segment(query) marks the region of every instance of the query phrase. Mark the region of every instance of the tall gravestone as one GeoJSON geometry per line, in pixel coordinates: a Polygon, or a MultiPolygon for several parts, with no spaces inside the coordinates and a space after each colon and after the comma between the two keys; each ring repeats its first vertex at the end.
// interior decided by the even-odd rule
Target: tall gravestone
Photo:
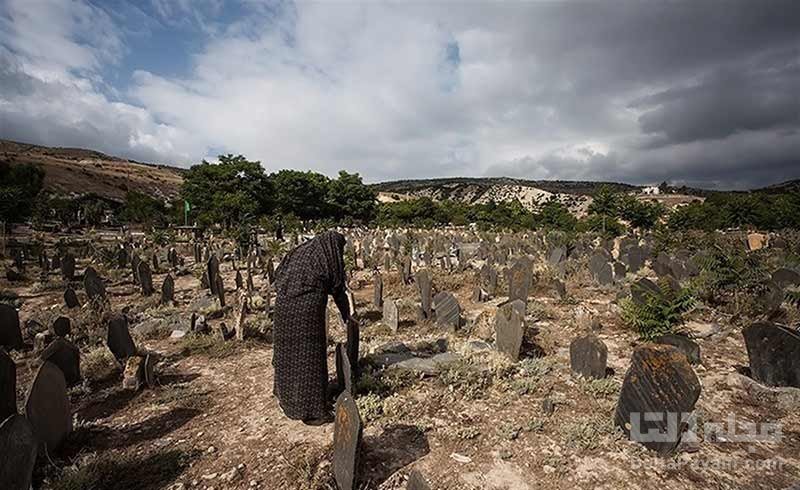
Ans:
{"type": "Polygon", "coordinates": [[[332,470],[339,490],[355,490],[357,485],[362,439],[362,421],[356,404],[350,392],[344,390],[336,400],[332,470]]]}
{"type": "Polygon", "coordinates": [[[72,418],[66,382],[62,371],[51,362],[44,362],[38,370],[27,394],[25,405],[25,415],[32,425],[41,449],[50,453],[57,449],[72,429],[72,418]]]}
{"type": "Polygon", "coordinates": [[[75,267],[75,258],[72,254],[68,253],[63,256],[60,262],[60,266],[62,277],[65,281],[71,281],[74,279],[75,267]]]}
{"type": "Polygon", "coordinates": [[[68,336],[71,332],[71,322],[69,318],[63,316],[59,316],[53,323],[51,329],[54,335],[58,337],[64,337],[68,336]]]}
{"type": "Polygon", "coordinates": [[[406,486],[406,490],[431,490],[431,488],[421,473],[417,470],[412,470],[409,475],[409,477],[406,486]]]}
{"type": "Polygon", "coordinates": [[[127,318],[123,315],[116,315],[109,320],[107,331],[107,345],[114,356],[119,362],[124,363],[124,360],[136,354],[136,347],[130,335],[127,318]]]}
{"type": "Polygon", "coordinates": [[[442,291],[433,298],[433,309],[435,313],[436,324],[441,327],[454,331],[460,326],[461,316],[461,308],[456,298],[451,293],[442,291]]]}
{"type": "Polygon", "coordinates": [[[134,284],[140,284],[139,271],[139,266],[142,261],[138,255],[139,254],[133,254],[131,258],[132,277],[134,284]]]}
{"type": "Polygon", "coordinates": [[[514,300],[506,303],[498,308],[495,318],[496,347],[498,351],[504,354],[514,361],[519,359],[524,333],[525,303],[520,300],[514,300]]]}
{"type": "Polygon", "coordinates": [[[516,261],[514,265],[509,269],[507,273],[508,293],[509,301],[519,300],[526,304],[531,287],[533,283],[533,269],[531,261],[526,257],[522,257],[516,261]]]}
{"type": "Polygon", "coordinates": [[[208,259],[206,267],[206,272],[208,279],[208,284],[212,294],[218,294],[217,288],[219,284],[218,275],[219,277],[219,261],[215,253],[208,259]]]}
{"type": "Polygon", "coordinates": [[[15,414],[2,420],[0,424],[0,471],[0,486],[5,490],[30,490],[32,482],[32,475],[37,455],[37,439],[33,427],[26,417],[15,414]]]}
{"type": "Polygon", "coordinates": [[[105,286],[102,279],[99,276],[95,269],[88,266],[84,273],[84,288],[88,297],[92,301],[103,301],[106,296],[105,286]]]}
{"type": "Polygon", "coordinates": [[[17,310],[13,307],[4,303],[0,303],[0,347],[4,347],[9,350],[19,349],[23,347],[23,339],[17,310]]]}
{"type": "Polygon", "coordinates": [[[430,273],[426,270],[422,270],[417,273],[416,278],[417,288],[420,295],[420,307],[421,317],[428,320],[432,319],[432,283],[430,273]]]}
{"type": "Polygon", "coordinates": [[[383,323],[394,333],[398,332],[399,324],[399,318],[397,302],[393,299],[389,299],[383,303],[383,323]]]}
{"type": "Polygon", "coordinates": [[[171,275],[172,274],[167,274],[164,279],[161,290],[161,304],[166,305],[171,305],[174,301],[174,280],[171,275]]]}
{"type": "Polygon", "coordinates": [[[590,334],[576,339],[570,344],[570,363],[572,371],[586,378],[591,378],[600,379],[606,376],[607,358],[607,347],[602,341],[594,335],[590,334]]]}
{"type": "Polygon", "coordinates": [[[151,271],[149,266],[146,261],[140,261],[138,268],[138,272],[139,280],[141,288],[141,294],[144,296],[148,296],[152,295],[154,291],[153,282],[151,271]]]}
{"type": "Polygon", "coordinates": [[[374,276],[374,280],[373,303],[374,307],[379,309],[383,307],[383,282],[382,277],[378,272],[374,276]]]}
{"type": "Polygon", "coordinates": [[[0,421],[17,412],[16,403],[16,366],[13,360],[7,353],[4,348],[0,347],[0,421]]]}
{"type": "Polygon", "coordinates": [[[77,296],[76,292],[71,287],[67,287],[64,293],[65,306],[70,309],[80,307],[80,303],[77,296]]]}
{"type": "Polygon", "coordinates": [[[336,364],[337,381],[339,389],[341,389],[352,393],[354,380],[352,368],[345,344],[340,342],[336,344],[335,358],[336,364]]]}
{"type": "Polygon", "coordinates": [[[81,383],[80,358],[80,353],[77,347],[65,339],[61,338],[55,338],[50,344],[41,354],[41,358],[45,361],[49,361],[58,367],[63,373],[67,386],[73,386],[81,383]]]}
{"type": "Polygon", "coordinates": [[[743,334],[750,363],[750,367],[753,378],[762,383],[769,386],[800,387],[800,334],[795,330],[769,322],[758,322],[750,325],[743,330],[743,334]]]}

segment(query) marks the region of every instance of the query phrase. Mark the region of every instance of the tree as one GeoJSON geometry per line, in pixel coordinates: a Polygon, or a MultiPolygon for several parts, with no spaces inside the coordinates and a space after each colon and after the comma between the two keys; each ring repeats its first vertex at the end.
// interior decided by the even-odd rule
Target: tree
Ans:
{"type": "Polygon", "coordinates": [[[0,163],[0,221],[7,223],[22,222],[31,215],[35,201],[43,186],[45,173],[39,166],[28,164],[11,165],[7,163],[0,163]]]}
{"type": "Polygon", "coordinates": [[[619,213],[621,218],[629,222],[632,227],[648,230],[652,229],[664,213],[664,209],[661,204],[642,201],[631,195],[621,195],[618,202],[619,213]]]}
{"type": "Polygon", "coordinates": [[[537,220],[540,227],[544,229],[552,229],[566,231],[574,231],[577,224],[577,218],[571,214],[566,206],[555,199],[551,198],[542,206],[537,216],[537,220]]]}
{"type": "Polygon", "coordinates": [[[364,224],[372,220],[377,215],[376,192],[364,184],[358,173],[351,174],[341,170],[338,179],[329,181],[326,199],[335,219],[339,221],[347,220],[364,224]]]}
{"type": "Polygon", "coordinates": [[[330,207],[327,200],[329,179],[324,175],[310,171],[306,172],[291,170],[282,170],[269,176],[274,188],[277,199],[277,208],[282,214],[293,215],[304,221],[321,219],[330,215],[330,207]]]}
{"type": "Polygon", "coordinates": [[[149,225],[159,225],[163,226],[167,221],[166,208],[164,203],[143,193],[131,191],[126,194],[125,202],[119,211],[117,216],[120,221],[128,223],[135,223],[149,225]]]}

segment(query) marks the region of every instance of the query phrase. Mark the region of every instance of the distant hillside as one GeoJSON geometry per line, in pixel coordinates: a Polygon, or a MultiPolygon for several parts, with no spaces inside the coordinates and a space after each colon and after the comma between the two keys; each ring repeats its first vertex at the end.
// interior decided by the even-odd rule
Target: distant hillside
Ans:
{"type": "Polygon", "coordinates": [[[31,163],[45,170],[45,190],[59,195],[74,196],[93,193],[112,201],[123,201],[128,191],[138,191],[162,200],[177,198],[185,170],[169,166],[148,164],[106,155],[102,153],[90,150],[70,148],[52,148],[4,140],[0,140],[0,163],[17,164],[31,163]]]}

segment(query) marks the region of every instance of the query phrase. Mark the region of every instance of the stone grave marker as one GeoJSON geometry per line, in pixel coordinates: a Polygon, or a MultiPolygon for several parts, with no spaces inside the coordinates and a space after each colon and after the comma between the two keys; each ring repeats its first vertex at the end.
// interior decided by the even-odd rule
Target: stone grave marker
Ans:
{"type": "Polygon", "coordinates": [[[22,348],[24,344],[17,310],[12,306],[4,303],[0,303],[0,347],[4,347],[8,350],[13,350],[22,348]]]}
{"type": "Polygon", "coordinates": [[[206,271],[208,279],[208,283],[211,293],[217,295],[217,288],[219,284],[219,261],[215,253],[208,259],[206,267],[206,271]]]}
{"type": "Polygon", "coordinates": [[[171,305],[174,301],[174,280],[171,275],[172,274],[167,274],[164,279],[162,284],[161,293],[161,304],[166,305],[171,305]]]}
{"type": "Polygon", "coordinates": [[[404,284],[410,284],[412,279],[411,268],[411,258],[407,256],[402,256],[402,262],[401,267],[402,277],[404,284]]]}
{"type": "Polygon", "coordinates": [[[685,354],[690,364],[695,365],[701,363],[701,359],[700,348],[698,344],[685,335],[673,334],[667,334],[655,339],[655,342],[659,344],[670,345],[678,349],[685,354]]]}
{"type": "Polygon", "coordinates": [[[2,420],[17,412],[16,403],[16,366],[13,360],[8,354],[4,348],[0,347],[0,419],[2,420]]]}
{"type": "Polygon", "coordinates": [[[127,318],[123,315],[116,315],[109,320],[107,331],[107,345],[116,359],[121,363],[126,359],[136,354],[136,347],[130,335],[127,318]]]}
{"type": "Polygon", "coordinates": [[[432,282],[430,274],[427,270],[422,270],[417,272],[416,279],[417,289],[420,295],[421,318],[431,320],[432,318],[432,282]]]}
{"type": "Polygon", "coordinates": [[[46,361],[39,368],[27,394],[25,405],[25,415],[32,425],[41,449],[49,453],[55,451],[72,430],[72,416],[65,377],[60,369],[52,363],[46,361]]]}
{"type": "Polygon", "coordinates": [[[33,427],[25,416],[14,414],[0,422],[0,452],[3,456],[0,460],[0,483],[4,490],[29,490],[32,486],[32,475],[37,455],[38,442],[33,427]]]}
{"type": "Polygon", "coordinates": [[[625,376],[615,411],[615,424],[621,428],[630,439],[641,443],[649,449],[663,455],[671,454],[680,442],[684,419],[693,411],[701,391],[701,385],[684,354],[673,346],[654,344],[644,344],[634,350],[630,367],[625,376]],[[662,415],[644,417],[646,413],[662,415]]]}
{"type": "Polygon", "coordinates": [[[394,333],[398,332],[399,324],[399,315],[398,310],[397,301],[393,299],[389,299],[383,303],[383,323],[394,333]]]}
{"type": "Polygon", "coordinates": [[[516,261],[514,265],[507,271],[508,293],[509,301],[519,300],[526,304],[530,290],[533,284],[533,270],[531,261],[526,257],[522,257],[516,261]]]}
{"type": "Polygon", "coordinates": [[[144,296],[149,296],[153,294],[154,290],[152,276],[150,268],[146,261],[140,261],[138,267],[138,272],[139,280],[141,288],[141,294],[144,296]]]}
{"type": "Polygon", "coordinates": [[[453,331],[459,327],[461,322],[461,309],[457,300],[453,294],[444,291],[437,294],[433,300],[433,309],[435,313],[435,319],[438,326],[446,328],[453,331]]]}
{"type": "Polygon", "coordinates": [[[506,355],[515,362],[519,357],[524,333],[525,303],[520,300],[514,300],[505,303],[498,308],[495,318],[496,347],[498,351],[506,355]]]}
{"type": "Polygon", "coordinates": [[[75,269],[75,258],[72,254],[68,253],[60,260],[60,266],[62,277],[65,281],[71,281],[74,279],[75,269]]]}
{"type": "Polygon", "coordinates": [[[64,298],[65,306],[70,309],[80,307],[80,303],[76,294],[73,288],[67,287],[64,293],[64,298]]]}
{"type": "Polygon", "coordinates": [[[379,309],[383,307],[383,281],[382,276],[377,272],[374,276],[373,304],[375,308],[379,309]]]}
{"type": "Polygon", "coordinates": [[[92,301],[104,301],[106,297],[105,285],[94,268],[88,266],[84,273],[84,288],[88,297],[92,301]]]}
{"type": "Polygon", "coordinates": [[[65,339],[59,337],[52,341],[42,352],[40,357],[45,361],[49,361],[59,368],[64,376],[67,386],[70,387],[81,383],[80,358],[80,353],[77,347],[65,339]]]}
{"type": "Polygon", "coordinates": [[[139,275],[139,266],[142,261],[138,255],[134,253],[131,258],[131,262],[132,276],[134,284],[140,284],[139,275]]]}
{"type": "Polygon", "coordinates": [[[347,391],[352,393],[354,380],[353,373],[345,343],[337,342],[335,354],[337,379],[339,389],[347,391]]]}
{"type": "Polygon", "coordinates": [[[244,288],[244,280],[240,270],[236,270],[235,281],[235,285],[237,290],[240,290],[244,288]]]}
{"type": "Polygon", "coordinates": [[[490,264],[484,264],[480,271],[480,283],[483,290],[485,290],[489,297],[494,297],[497,293],[497,287],[498,279],[497,272],[490,264]]]}
{"type": "Polygon", "coordinates": [[[423,476],[418,470],[415,469],[410,472],[408,480],[406,486],[406,490],[432,490],[423,476]]]}
{"type": "Polygon", "coordinates": [[[631,285],[631,300],[638,305],[644,305],[650,296],[660,297],[662,293],[660,287],[652,281],[646,278],[642,278],[631,285]]]}
{"type": "Polygon", "coordinates": [[[600,379],[605,377],[607,364],[607,348],[604,342],[594,335],[590,334],[578,338],[572,341],[570,345],[570,363],[572,371],[586,378],[591,378],[600,379]]]}
{"type": "Polygon", "coordinates": [[[769,322],[757,322],[746,327],[743,331],[744,338],[749,359],[752,378],[767,386],[800,388],[800,333],[793,329],[769,322]]]}
{"type": "Polygon", "coordinates": [[[772,281],[776,283],[779,287],[784,288],[792,286],[796,286],[800,285],[800,273],[792,269],[788,268],[780,268],[775,271],[772,275],[772,281]]]}
{"type": "Polygon", "coordinates": [[[337,485],[340,490],[355,490],[357,485],[362,439],[362,421],[356,404],[350,392],[344,391],[337,399],[335,409],[333,456],[332,468],[337,485]]]}
{"type": "Polygon", "coordinates": [[[69,318],[63,316],[59,316],[53,323],[51,328],[54,335],[60,337],[65,337],[71,333],[71,322],[69,318]]]}
{"type": "Polygon", "coordinates": [[[213,289],[215,293],[218,298],[221,308],[224,308],[226,306],[225,293],[224,283],[221,275],[217,273],[215,276],[216,278],[216,284],[213,289]]]}

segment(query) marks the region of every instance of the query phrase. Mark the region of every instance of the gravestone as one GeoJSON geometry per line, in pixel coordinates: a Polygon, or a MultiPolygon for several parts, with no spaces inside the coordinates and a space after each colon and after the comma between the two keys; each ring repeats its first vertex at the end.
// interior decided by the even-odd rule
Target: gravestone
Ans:
{"type": "Polygon", "coordinates": [[[570,345],[570,363],[572,371],[586,378],[591,378],[600,379],[605,377],[607,364],[607,348],[604,342],[594,335],[590,334],[579,338],[572,341],[570,345]]]}
{"type": "Polygon", "coordinates": [[[411,268],[411,258],[407,256],[403,256],[402,261],[401,269],[402,273],[402,277],[404,284],[410,284],[412,279],[411,268]]]}
{"type": "Polygon", "coordinates": [[[248,292],[254,292],[255,288],[252,274],[250,270],[248,270],[246,280],[246,284],[248,292]]]}
{"type": "Polygon", "coordinates": [[[75,267],[75,257],[71,254],[67,253],[60,261],[60,266],[62,277],[65,281],[71,281],[74,279],[75,267]]]}
{"type": "Polygon", "coordinates": [[[777,324],[766,322],[759,322],[750,325],[743,330],[744,338],[749,359],[752,377],[761,383],[770,386],[800,388],[800,334],[795,330],[777,324]]]}
{"type": "Polygon", "coordinates": [[[29,490],[32,486],[32,475],[36,459],[38,442],[32,425],[24,416],[15,414],[4,419],[0,425],[0,452],[3,456],[0,460],[0,484],[4,490],[29,490]]]}
{"type": "Polygon", "coordinates": [[[92,301],[103,301],[106,296],[105,286],[102,279],[99,276],[95,269],[88,266],[84,273],[84,288],[88,297],[92,301]]]}
{"type": "Polygon", "coordinates": [[[775,271],[772,275],[772,281],[782,288],[800,285],[800,273],[792,269],[786,268],[780,268],[775,271]]]}
{"type": "Polygon", "coordinates": [[[168,251],[167,257],[168,261],[169,262],[171,267],[175,268],[178,267],[179,263],[179,259],[177,251],[174,247],[170,247],[168,251]]]}
{"type": "Polygon", "coordinates": [[[672,275],[673,271],[672,265],[672,261],[669,256],[665,252],[660,252],[652,264],[652,268],[656,273],[660,277],[672,275]]]}
{"type": "Polygon", "coordinates": [[[55,338],[41,354],[42,360],[51,362],[61,370],[68,387],[80,384],[82,380],[80,368],[80,353],[77,347],[63,338],[55,338]]]}
{"type": "Polygon", "coordinates": [[[488,264],[484,264],[480,271],[481,285],[483,290],[485,290],[489,297],[494,297],[497,293],[497,286],[498,280],[497,271],[493,267],[488,264]]]}
{"type": "Polygon", "coordinates": [[[406,490],[432,490],[428,484],[421,473],[415,469],[410,472],[408,480],[406,486],[406,490]]]}
{"type": "Polygon", "coordinates": [[[160,265],[157,252],[152,253],[152,270],[157,272],[158,270],[159,272],[160,265]]]}
{"type": "Polygon", "coordinates": [[[559,299],[563,301],[567,298],[567,292],[565,284],[561,281],[555,278],[552,282],[553,287],[557,294],[559,299]]]}
{"type": "Polygon", "coordinates": [[[340,490],[355,490],[357,485],[362,439],[362,421],[356,404],[350,392],[344,391],[337,399],[335,409],[334,437],[332,465],[335,480],[340,490]]]}
{"type": "Polygon", "coordinates": [[[528,296],[533,283],[533,270],[531,261],[526,257],[522,257],[516,261],[516,263],[507,271],[508,293],[509,301],[520,300],[523,304],[527,304],[528,296]]]}
{"type": "Polygon", "coordinates": [[[515,361],[519,359],[524,333],[525,303],[520,300],[514,300],[505,303],[498,308],[495,318],[496,347],[498,351],[508,356],[511,360],[515,361]]]}
{"type": "Polygon", "coordinates": [[[219,276],[219,261],[215,253],[208,259],[206,267],[206,271],[208,279],[208,285],[210,290],[212,294],[217,294],[217,287],[219,284],[218,278],[219,276]]]}
{"type": "Polygon", "coordinates": [[[235,285],[237,290],[240,290],[244,288],[244,280],[241,271],[237,270],[236,272],[235,279],[235,285]]]}
{"type": "Polygon", "coordinates": [[[136,348],[129,331],[127,318],[123,315],[116,315],[109,320],[107,331],[107,345],[116,359],[121,363],[126,359],[136,354],[136,348]]]}
{"type": "Polygon", "coordinates": [[[399,319],[398,308],[396,300],[391,299],[384,302],[383,309],[383,323],[394,333],[398,332],[399,324],[399,319]]]}
{"type": "Polygon", "coordinates": [[[554,247],[550,253],[548,259],[549,264],[554,266],[559,264],[566,259],[566,249],[563,247],[554,247]]]}
{"type": "Polygon", "coordinates": [[[144,296],[149,296],[153,294],[154,290],[153,286],[152,275],[148,263],[144,261],[140,261],[138,267],[138,272],[139,280],[141,288],[141,294],[144,296]]]}
{"type": "Polygon", "coordinates": [[[357,379],[359,374],[359,363],[360,331],[358,322],[352,315],[346,323],[346,329],[347,341],[346,343],[347,353],[354,378],[357,379]]]}
{"type": "Polygon", "coordinates": [[[646,278],[642,278],[631,285],[631,300],[638,305],[645,305],[650,297],[660,297],[662,294],[660,287],[652,281],[646,278]]]}
{"type": "Polygon", "coordinates": [[[60,369],[52,363],[46,361],[39,368],[27,394],[25,405],[25,415],[32,425],[41,449],[50,454],[57,449],[72,429],[72,416],[65,377],[60,369]]]}
{"type": "Polygon", "coordinates": [[[16,366],[13,360],[8,354],[4,348],[0,347],[0,421],[17,412],[16,405],[16,366]]]}
{"type": "Polygon", "coordinates": [[[216,280],[216,284],[213,289],[215,293],[218,298],[221,308],[224,308],[226,306],[225,295],[225,290],[223,280],[221,275],[218,272],[215,276],[216,280]]]}
{"type": "Polygon", "coordinates": [[[379,309],[383,307],[383,282],[382,277],[378,272],[374,276],[374,280],[373,303],[374,307],[379,309]]]}
{"type": "Polygon", "coordinates": [[[430,273],[426,270],[422,270],[417,272],[416,279],[417,287],[420,297],[421,315],[423,319],[432,319],[432,283],[430,273]]]}
{"type": "Polygon", "coordinates": [[[14,307],[4,303],[0,303],[0,347],[4,347],[8,350],[13,350],[22,348],[24,344],[20,327],[18,312],[14,307]]]}
{"type": "Polygon", "coordinates": [[[615,424],[620,427],[631,440],[639,442],[649,449],[663,455],[671,454],[679,444],[684,420],[692,412],[701,392],[701,385],[684,354],[672,346],[653,344],[644,344],[634,350],[631,361],[631,365],[625,376],[616,407],[615,424]]]}
{"type": "Polygon", "coordinates": [[[67,287],[64,293],[65,306],[70,309],[80,307],[80,303],[77,296],[75,292],[71,287],[67,287]]]}
{"type": "Polygon", "coordinates": [[[668,334],[659,337],[654,341],[659,344],[670,345],[678,349],[685,354],[690,364],[695,365],[701,362],[700,348],[698,344],[686,336],[677,334],[668,334]]]}
{"type": "Polygon", "coordinates": [[[52,331],[55,336],[61,337],[65,337],[71,333],[71,322],[69,318],[63,316],[59,316],[52,324],[52,331]]]}
{"type": "Polygon", "coordinates": [[[172,274],[167,274],[164,279],[161,290],[161,304],[166,305],[171,305],[174,301],[174,280],[171,275],[172,274]]]}
{"type": "Polygon", "coordinates": [[[139,267],[141,260],[138,254],[133,254],[131,258],[131,265],[133,284],[139,284],[139,267]]]}
{"type": "Polygon", "coordinates": [[[353,389],[353,373],[349,357],[347,354],[345,343],[340,342],[336,344],[335,359],[336,365],[337,381],[339,389],[347,391],[352,393],[353,389]]]}
{"type": "Polygon", "coordinates": [[[128,255],[127,251],[124,247],[120,245],[117,249],[116,254],[116,262],[117,268],[121,269],[125,267],[128,262],[128,255]]]}
{"type": "Polygon", "coordinates": [[[454,331],[460,326],[461,316],[461,308],[456,298],[451,293],[442,291],[433,298],[433,309],[435,313],[436,324],[441,327],[454,331]]]}

